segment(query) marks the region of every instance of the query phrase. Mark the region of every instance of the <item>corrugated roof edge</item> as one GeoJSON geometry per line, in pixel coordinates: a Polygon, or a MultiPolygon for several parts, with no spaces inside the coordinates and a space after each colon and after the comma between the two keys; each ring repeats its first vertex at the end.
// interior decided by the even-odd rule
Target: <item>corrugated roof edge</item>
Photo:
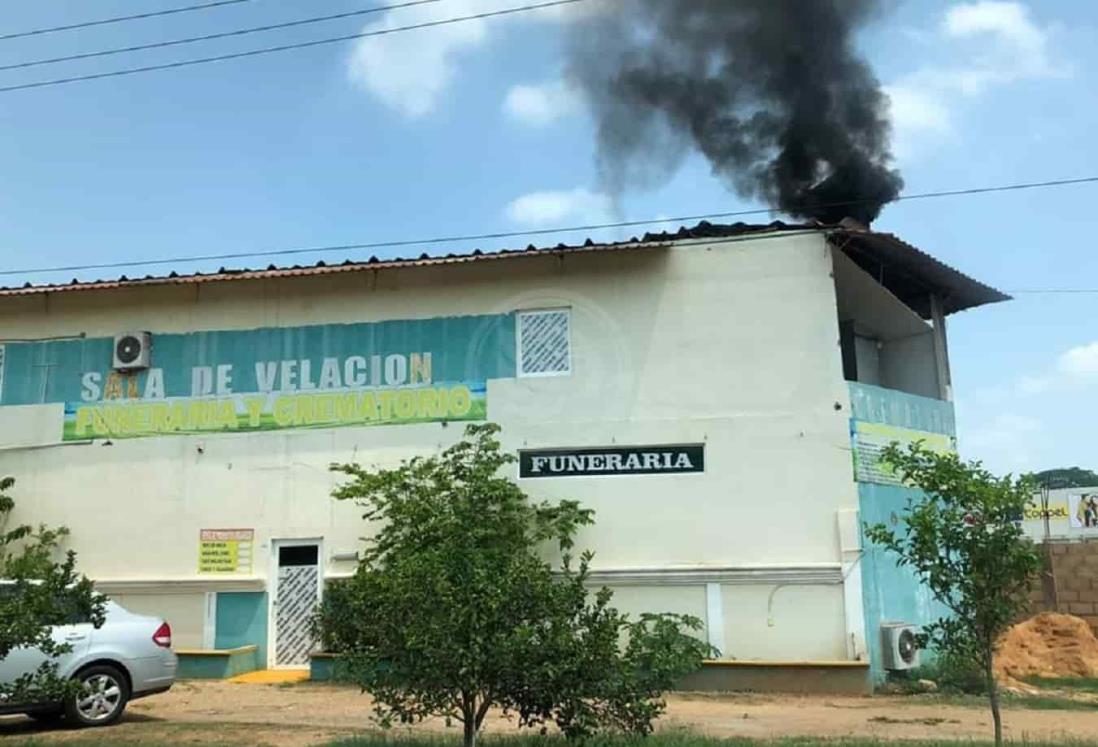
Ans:
{"type": "Polygon", "coordinates": [[[537,247],[531,244],[526,249],[485,252],[477,250],[468,253],[431,256],[425,253],[416,258],[397,257],[384,260],[372,255],[368,260],[346,260],[337,264],[329,264],[322,261],[311,265],[277,266],[272,264],[263,269],[246,268],[232,269],[223,267],[216,272],[156,275],[133,278],[123,275],[119,278],[84,281],[74,279],[68,283],[46,284],[27,283],[22,286],[0,287],[0,296],[5,296],[112,289],[141,285],[180,284],[306,276],[383,269],[440,265],[540,256],[547,254],[616,250],[666,244],[678,240],[709,238],[787,230],[823,229],[819,224],[788,224],[778,221],[768,224],[711,224],[704,221],[692,228],[682,227],[676,232],[646,233],[642,236],[616,242],[596,242],[589,238],[581,244],[571,245],[559,244],[553,247],[537,247]]]}
{"type": "Polygon", "coordinates": [[[873,231],[849,218],[828,232],[831,242],[904,302],[926,319],[931,318],[930,294],[935,293],[942,299],[945,315],[979,306],[1012,300],[1011,296],[993,287],[976,280],[890,233],[873,231]]]}
{"type": "Polygon", "coordinates": [[[120,278],[50,284],[27,284],[16,287],[0,287],[0,299],[42,294],[95,291],[154,285],[176,285],[299,277],[410,267],[424,267],[586,252],[617,251],[665,246],[677,241],[712,238],[725,238],[782,231],[818,230],[827,233],[836,246],[849,254],[853,248],[872,254],[877,262],[891,261],[949,291],[955,302],[946,308],[950,312],[982,304],[1006,300],[1010,297],[963,274],[891,234],[874,232],[857,224],[828,225],[815,222],[794,224],[777,221],[767,224],[713,224],[703,221],[693,227],[682,227],[674,232],[649,233],[623,241],[597,243],[588,237],[582,244],[536,247],[531,244],[526,249],[485,252],[475,250],[469,253],[432,256],[425,253],[416,258],[393,258],[383,260],[373,256],[366,260],[347,260],[338,264],[329,264],[322,261],[312,265],[276,266],[272,264],[264,269],[231,269],[222,267],[216,272],[158,275],[130,278],[123,274],[120,278]]]}

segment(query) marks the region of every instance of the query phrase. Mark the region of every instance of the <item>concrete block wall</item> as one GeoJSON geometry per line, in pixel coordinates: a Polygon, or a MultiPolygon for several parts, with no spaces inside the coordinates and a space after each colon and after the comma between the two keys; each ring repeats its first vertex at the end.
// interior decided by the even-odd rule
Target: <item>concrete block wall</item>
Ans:
{"type": "Polygon", "coordinates": [[[1086,620],[1098,636],[1098,537],[1073,541],[1053,541],[1050,545],[1051,572],[1056,588],[1056,605],[1046,603],[1046,593],[1042,583],[1038,581],[1031,590],[1030,599],[1033,612],[1049,611],[1055,606],[1055,611],[1075,615],[1086,620]]]}

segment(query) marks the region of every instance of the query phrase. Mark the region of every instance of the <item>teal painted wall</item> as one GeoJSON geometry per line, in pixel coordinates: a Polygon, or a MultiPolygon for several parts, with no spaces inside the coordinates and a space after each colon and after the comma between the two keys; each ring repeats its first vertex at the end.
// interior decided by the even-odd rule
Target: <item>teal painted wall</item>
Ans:
{"type": "MultiPolygon", "coordinates": [[[[938,619],[947,613],[946,608],[934,600],[928,589],[916,579],[911,571],[898,566],[893,555],[874,545],[863,537],[863,554],[861,559],[863,603],[872,679],[878,683],[886,677],[881,660],[880,623],[891,621],[899,621],[923,625],[938,619]]],[[[882,423],[900,428],[956,436],[953,403],[851,382],[852,421],[882,423]]],[[[883,523],[900,528],[900,519],[909,501],[920,493],[905,486],[858,482],[860,519],[865,524],[883,523]]],[[[922,660],[927,661],[932,657],[924,651],[922,660]]]]}
{"type": "Polygon", "coordinates": [[[258,668],[257,661],[257,652],[253,649],[226,655],[179,654],[178,665],[177,676],[181,679],[226,679],[249,672],[254,671],[258,668]]]}
{"type": "MultiPolygon", "coordinates": [[[[341,372],[347,357],[419,353],[431,353],[433,381],[475,381],[515,376],[515,323],[513,313],[364,323],[262,328],[250,330],[214,330],[185,333],[153,333],[152,367],[163,372],[164,390],[160,398],[192,397],[192,367],[231,365],[233,393],[239,394],[263,392],[256,368],[258,362],[308,361],[314,388],[323,389],[317,381],[325,358],[337,358],[341,372]]],[[[5,344],[3,389],[0,393],[0,406],[100,400],[101,394],[87,399],[82,376],[97,373],[101,385],[110,371],[113,338],[76,339],[5,344]]],[[[138,397],[144,396],[149,371],[135,374],[138,397]]]]}
{"type": "Polygon", "coordinates": [[[266,592],[218,592],[215,626],[215,649],[226,649],[249,645],[259,646],[256,656],[256,666],[260,669],[267,669],[268,607],[268,600],[266,592]]]}
{"type": "Polygon", "coordinates": [[[852,419],[875,423],[882,423],[899,427],[955,436],[955,420],[953,403],[919,396],[871,385],[848,382],[852,408],[852,419]]]}
{"type": "MultiPolygon", "coordinates": [[[[863,539],[862,572],[863,605],[866,624],[867,643],[870,653],[871,677],[878,682],[884,679],[886,673],[881,665],[881,643],[879,630],[881,622],[896,621],[923,625],[942,617],[949,612],[944,606],[934,600],[928,588],[919,581],[909,569],[899,567],[895,561],[895,556],[863,539]]],[[[859,483],[860,515],[863,523],[899,526],[899,521],[909,500],[919,495],[918,491],[899,486],[859,483]]],[[[930,661],[929,652],[922,652],[923,661],[930,661]]]]}

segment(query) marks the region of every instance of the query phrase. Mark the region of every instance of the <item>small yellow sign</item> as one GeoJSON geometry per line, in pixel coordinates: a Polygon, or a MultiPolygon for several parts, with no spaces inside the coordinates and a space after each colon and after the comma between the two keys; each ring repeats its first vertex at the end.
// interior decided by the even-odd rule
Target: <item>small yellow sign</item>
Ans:
{"type": "Polygon", "coordinates": [[[890,443],[897,442],[903,447],[920,440],[926,448],[939,454],[953,452],[956,448],[954,438],[948,435],[905,428],[886,424],[851,420],[851,433],[854,456],[855,479],[859,482],[893,485],[901,485],[902,481],[892,468],[881,462],[881,455],[890,443]]]}
{"type": "Polygon", "coordinates": [[[253,563],[254,529],[201,529],[200,534],[198,572],[204,574],[252,573],[253,563]]]}

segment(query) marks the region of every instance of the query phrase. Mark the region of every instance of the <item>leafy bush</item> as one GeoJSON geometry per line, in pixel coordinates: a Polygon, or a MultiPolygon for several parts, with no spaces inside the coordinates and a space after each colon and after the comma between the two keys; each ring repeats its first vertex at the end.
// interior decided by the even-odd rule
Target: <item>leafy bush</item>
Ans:
{"type": "Polygon", "coordinates": [[[943,652],[936,655],[932,661],[919,667],[911,673],[908,679],[914,683],[921,679],[934,681],[941,692],[949,694],[987,695],[985,674],[978,664],[949,652],[943,652]]]}
{"type": "Polygon", "coordinates": [[[903,450],[894,442],[883,452],[883,461],[895,469],[906,484],[922,492],[907,505],[902,531],[881,523],[866,528],[866,537],[897,555],[899,564],[910,568],[952,614],[929,624],[920,635],[920,645],[931,643],[954,671],[979,670],[990,705],[996,746],[1003,744],[999,691],[992,668],[996,641],[1027,606],[1026,594],[1041,565],[1040,555],[1021,527],[1021,519],[1035,489],[1032,478],[995,477],[977,462],[964,462],[954,453],[935,453],[917,442],[903,450]]]}
{"type": "Polygon", "coordinates": [[[573,566],[573,537],[578,527],[592,523],[592,513],[573,501],[534,504],[513,481],[499,474],[515,457],[500,450],[497,425],[468,426],[465,438],[436,457],[410,459],[394,470],[371,470],[352,464],[332,467],[351,479],[334,492],[336,499],[357,501],[367,509],[365,518],[380,524],[353,577],[332,585],[314,623],[322,643],[343,655],[346,668],[375,701],[375,715],[384,724],[415,721],[437,715],[463,723],[465,743],[472,746],[490,707],[516,715],[520,724],[534,728],[553,723],[568,736],[581,737],[606,729],[646,735],[665,706],[661,696],[680,677],[698,667],[710,648],[688,632],[701,628],[698,619],[674,615],[647,615],[632,621],[610,605],[612,594],[605,588],[592,595],[588,587],[590,554],[585,552],[573,566]],[[555,543],[562,557],[557,571],[541,555],[545,543],[555,543]]]}
{"type": "Polygon", "coordinates": [[[12,477],[0,478],[0,582],[0,660],[17,647],[39,648],[46,656],[46,660],[37,670],[22,675],[12,682],[0,683],[0,701],[8,703],[37,703],[58,700],[71,692],[76,685],[57,676],[56,657],[72,649],[69,644],[53,640],[51,626],[64,624],[74,619],[86,619],[99,626],[103,619],[103,598],[95,593],[89,580],[75,572],[75,553],[69,551],[61,563],[55,560],[61,542],[69,533],[64,527],[50,529],[44,526],[18,525],[8,529],[7,523],[16,503],[7,493],[14,485],[12,477]]]}

